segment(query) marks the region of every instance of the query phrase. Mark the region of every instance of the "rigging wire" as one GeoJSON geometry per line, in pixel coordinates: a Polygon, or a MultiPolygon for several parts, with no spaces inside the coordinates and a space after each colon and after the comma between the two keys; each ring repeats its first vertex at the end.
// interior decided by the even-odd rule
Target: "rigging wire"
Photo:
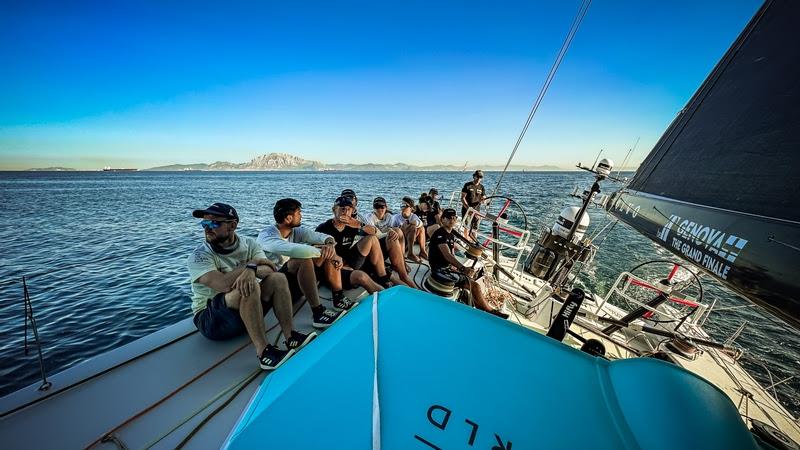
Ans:
{"type": "Polygon", "coordinates": [[[583,0],[562,46],[547,77],[531,110],[524,126],[519,136],[500,176],[492,194],[495,195],[498,191],[505,174],[519,147],[556,73],[582,21],[586,14],[591,3],[591,0],[583,0]]]}

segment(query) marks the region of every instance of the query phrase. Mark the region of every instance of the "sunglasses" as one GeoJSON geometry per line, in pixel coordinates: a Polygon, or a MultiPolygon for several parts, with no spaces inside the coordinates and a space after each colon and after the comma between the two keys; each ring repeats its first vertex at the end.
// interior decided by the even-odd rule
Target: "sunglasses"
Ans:
{"type": "Polygon", "coordinates": [[[411,205],[407,204],[405,204],[405,203],[401,205],[401,209],[411,208],[411,205]]]}
{"type": "Polygon", "coordinates": [[[205,219],[200,222],[200,226],[205,229],[215,229],[220,227],[223,223],[232,222],[231,220],[211,220],[205,219]]]}
{"type": "Polygon", "coordinates": [[[374,209],[384,209],[388,206],[384,205],[373,205],[374,209]]]}

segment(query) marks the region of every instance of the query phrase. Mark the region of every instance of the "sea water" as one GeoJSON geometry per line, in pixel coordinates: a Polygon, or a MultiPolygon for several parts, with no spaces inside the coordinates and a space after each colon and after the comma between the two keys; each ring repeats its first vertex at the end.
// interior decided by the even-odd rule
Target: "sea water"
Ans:
{"type": "MultiPolygon", "coordinates": [[[[260,229],[274,222],[271,209],[278,198],[292,197],[302,201],[305,225],[315,226],[330,217],[332,201],[347,187],[358,192],[361,213],[369,212],[374,196],[385,196],[390,208],[398,211],[403,195],[415,198],[432,187],[439,188],[444,206],[471,176],[466,172],[0,172],[0,377],[0,396],[37,381],[40,372],[34,347],[26,357],[23,346],[25,325],[22,280],[25,275],[42,345],[46,372],[50,375],[191,316],[190,287],[185,258],[203,239],[203,231],[190,212],[221,201],[236,207],[241,218],[238,233],[255,237],[260,229]]],[[[761,314],[757,308],[746,307],[712,314],[705,328],[718,341],[726,340],[744,320],[750,323],[736,342],[770,367],[775,382],[800,371],[800,337],[796,331],[761,314]]],[[[530,231],[553,224],[563,206],[578,206],[578,201],[567,196],[576,186],[587,188],[594,179],[582,172],[514,172],[506,174],[499,192],[516,200],[526,212],[530,231]]],[[[604,296],[619,273],[647,260],[675,258],[669,253],[620,223],[604,239],[594,263],[581,273],[580,285],[604,296]]],[[[747,302],[705,278],[706,304],[716,300],[718,307],[747,306],[747,302]]],[[[800,380],[795,379],[776,387],[780,399],[796,416],[800,411],[800,380]]],[[[600,209],[590,209],[589,235],[612,220],[600,209]]],[[[756,362],[742,361],[763,384],[769,384],[769,377],[756,362]]],[[[492,193],[499,173],[486,173],[487,193],[492,193]]],[[[511,219],[519,226],[521,215],[515,214],[511,219]]],[[[614,184],[606,184],[604,192],[612,192],[614,184]]],[[[33,333],[28,329],[29,344],[33,333]]]]}

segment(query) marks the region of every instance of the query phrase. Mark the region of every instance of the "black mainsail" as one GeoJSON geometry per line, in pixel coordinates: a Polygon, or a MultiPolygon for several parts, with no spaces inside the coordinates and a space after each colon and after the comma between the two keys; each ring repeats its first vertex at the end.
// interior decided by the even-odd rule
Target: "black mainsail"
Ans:
{"type": "Polygon", "coordinates": [[[616,193],[608,207],[611,213],[672,252],[703,269],[735,291],[800,329],[800,1],[774,0],[763,5],[698,90],[662,136],[626,188],[616,193]]]}

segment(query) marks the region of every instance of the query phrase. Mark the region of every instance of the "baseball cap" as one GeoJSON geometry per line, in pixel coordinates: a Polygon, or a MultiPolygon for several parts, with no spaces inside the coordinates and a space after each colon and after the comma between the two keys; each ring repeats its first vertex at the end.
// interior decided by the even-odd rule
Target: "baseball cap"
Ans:
{"type": "Polygon", "coordinates": [[[353,197],[347,196],[340,196],[335,200],[334,205],[337,206],[341,207],[348,206],[353,206],[353,197]]]}
{"type": "Polygon", "coordinates": [[[447,208],[443,210],[442,214],[442,218],[452,217],[456,217],[456,210],[452,208],[447,208]]]}
{"type": "Polygon", "coordinates": [[[416,204],[415,203],[413,199],[410,197],[406,196],[402,198],[402,202],[406,203],[412,207],[416,204]]]}
{"type": "Polygon", "coordinates": [[[431,195],[435,195],[439,194],[439,192],[437,188],[432,188],[429,190],[429,194],[431,195]]]}
{"type": "Polygon", "coordinates": [[[373,201],[373,207],[375,208],[381,206],[387,206],[387,204],[386,200],[382,197],[378,196],[380,197],[376,197],[373,201]]]}
{"type": "Polygon", "coordinates": [[[483,171],[481,170],[477,170],[473,173],[473,177],[477,177],[482,178],[484,177],[483,171]]]}
{"type": "Polygon", "coordinates": [[[346,197],[350,197],[357,198],[356,192],[351,189],[346,189],[341,192],[340,196],[346,197]]]}
{"type": "Polygon", "coordinates": [[[192,214],[194,218],[203,218],[204,215],[211,215],[223,217],[230,219],[239,220],[238,215],[235,209],[231,206],[227,204],[221,203],[215,203],[205,209],[199,210],[194,210],[192,214]]]}

